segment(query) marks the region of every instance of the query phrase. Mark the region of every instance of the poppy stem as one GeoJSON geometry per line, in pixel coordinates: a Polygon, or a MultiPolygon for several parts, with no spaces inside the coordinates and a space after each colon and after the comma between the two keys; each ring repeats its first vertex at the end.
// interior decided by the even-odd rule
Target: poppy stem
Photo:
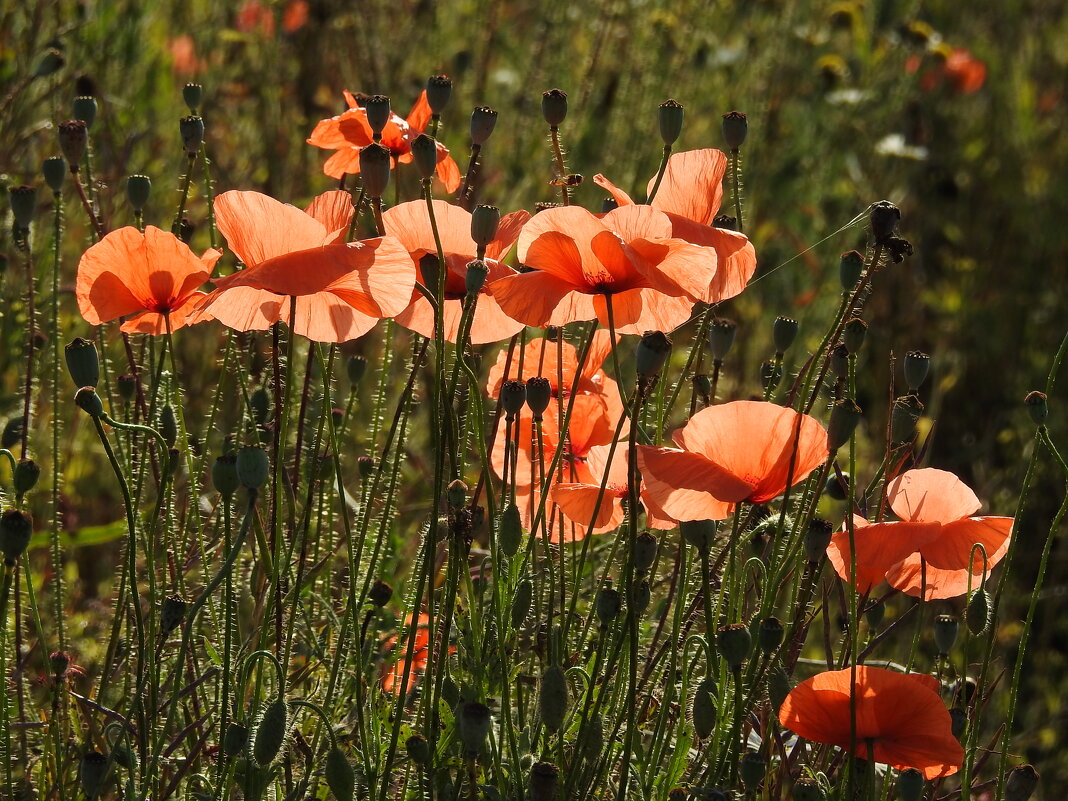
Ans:
{"type": "Polygon", "coordinates": [[[566,181],[566,168],[560,141],[559,129],[557,125],[550,125],[550,133],[557,175],[560,182],[561,197],[563,206],[567,207],[570,203],[568,188],[566,181]]]}
{"type": "Polygon", "coordinates": [[[27,314],[26,376],[23,402],[22,425],[20,434],[21,446],[21,461],[27,460],[29,431],[33,390],[33,380],[36,331],[36,273],[27,231],[26,238],[22,238],[21,245],[25,259],[27,287],[26,292],[27,314]]]}
{"type": "Polygon", "coordinates": [[[187,154],[187,160],[186,169],[180,181],[179,192],[179,203],[174,220],[172,223],[171,233],[180,238],[181,238],[182,221],[189,193],[192,178],[192,174],[197,155],[196,151],[187,154]]]}
{"type": "Polygon", "coordinates": [[[738,148],[731,148],[729,157],[731,173],[731,183],[733,200],[738,233],[744,233],[744,228],[742,212],[741,193],[740,162],[740,153],[738,148]]]}
{"type": "Polygon", "coordinates": [[[646,203],[651,205],[659,189],[667,168],[670,156],[672,152],[672,145],[665,144],[663,150],[663,155],[653,187],[647,199],[646,203]]]}

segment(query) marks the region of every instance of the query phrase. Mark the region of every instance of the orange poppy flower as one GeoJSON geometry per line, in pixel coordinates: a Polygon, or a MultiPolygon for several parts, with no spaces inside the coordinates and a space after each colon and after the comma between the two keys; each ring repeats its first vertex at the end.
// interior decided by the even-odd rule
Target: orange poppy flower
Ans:
{"type": "MultiPolygon", "coordinates": [[[[720,209],[723,193],[722,182],[728,163],[725,154],[714,148],[675,153],[670,156],[660,187],[651,204],[653,208],[666,214],[671,223],[672,237],[715,249],[719,258],[719,268],[700,299],[711,304],[739,295],[753,275],[757,265],[755,251],[749,239],[743,233],[714,227],[713,222],[720,209]]],[[[599,173],[594,178],[595,183],[610,193],[620,207],[634,205],[632,198],[599,173]]],[[[655,182],[655,174],[648,183],[647,193],[651,193],[655,182]]]]}
{"type": "MultiPolygon", "coordinates": [[[[466,287],[465,279],[468,263],[476,257],[476,246],[470,235],[471,214],[463,208],[434,199],[434,215],[447,268],[443,317],[445,337],[455,344],[462,313],[466,287]]],[[[480,292],[470,330],[470,343],[476,345],[499,341],[517,334],[524,326],[506,315],[501,309],[489,290],[490,283],[517,272],[500,261],[514,245],[522,225],[531,217],[526,211],[516,211],[501,218],[496,238],[487,246],[485,262],[489,271],[485,284],[480,292]]],[[[437,248],[425,201],[414,201],[399,204],[383,213],[385,233],[398,239],[408,251],[417,266],[424,255],[437,255],[437,248]]],[[[434,313],[430,304],[418,291],[413,291],[409,307],[395,317],[398,323],[426,337],[434,336],[434,313]]],[[[433,292],[437,287],[429,285],[420,270],[419,280],[433,292]]]]}
{"type": "Polygon", "coordinates": [[[393,237],[383,237],[345,244],[343,240],[352,214],[351,199],[346,192],[334,191],[318,196],[305,212],[256,192],[229,191],[215,198],[215,210],[218,227],[246,268],[214,281],[217,289],[199,303],[197,321],[213,317],[234,330],[265,330],[278,321],[288,323],[296,333],[319,342],[342,342],[366,334],[381,318],[396,315],[408,305],[415,282],[415,269],[407,250],[393,237]],[[291,318],[290,297],[295,298],[295,315],[291,318]]]}
{"type": "Polygon", "coordinates": [[[646,446],[638,446],[638,463],[650,497],[667,515],[678,520],[726,519],[738,502],[764,503],[780,495],[790,486],[803,480],[828,457],[827,433],[817,419],[769,402],[737,401],[706,408],[693,415],[684,427],[675,431],[671,437],[681,449],[646,446]]]}
{"type": "Polygon", "coordinates": [[[672,238],[672,225],[666,215],[648,206],[619,207],[600,218],[578,205],[543,210],[524,226],[519,238],[518,259],[534,271],[498,280],[490,289],[506,313],[523,323],[541,327],[595,319],[608,326],[607,302],[610,296],[617,332],[640,334],[647,330],[669,331],[687,321],[695,301],[705,293],[717,270],[716,251],[672,238]]]}
{"type": "Polygon", "coordinates": [[[171,331],[185,326],[195,304],[206,294],[197,289],[208,281],[215,263],[223,254],[211,248],[198,258],[177,236],[148,225],[143,234],[135,227],[125,227],[111,232],[84,253],[79,263],[76,284],[76,295],[81,313],[87,322],[96,325],[121,317],[130,317],[120,326],[123,332],[159,335],[167,331],[165,315],[169,316],[171,331]]]}
{"type": "MultiPolygon", "coordinates": [[[[355,96],[347,91],[343,91],[348,110],[341,115],[319,121],[306,142],[323,149],[336,151],[324,164],[324,174],[339,179],[346,174],[360,173],[359,151],[373,142],[372,130],[367,118],[366,110],[360,106],[355,96]]],[[[410,142],[424,132],[430,121],[432,113],[424,89],[405,120],[393,112],[383,130],[381,143],[391,151],[392,164],[412,162],[410,142]]],[[[459,168],[444,145],[437,142],[438,160],[436,173],[448,192],[454,192],[460,185],[462,178],[459,168]]]]}
{"type": "MultiPolygon", "coordinates": [[[[403,690],[406,694],[412,691],[425,671],[429,660],[430,641],[429,616],[424,613],[419,613],[412,660],[407,684],[403,690]]],[[[397,694],[401,691],[400,685],[407,667],[407,633],[402,637],[399,633],[389,637],[384,644],[386,655],[399,650],[396,662],[382,674],[381,688],[387,693],[397,694]]],[[[410,627],[413,623],[414,615],[409,615],[406,626],[410,627]]],[[[455,646],[450,645],[449,654],[455,653],[455,646]]]]}
{"type": "MultiPolygon", "coordinates": [[[[980,554],[972,555],[973,544],[981,543],[987,552],[987,568],[993,568],[1007,553],[1013,521],[1010,517],[973,516],[982,505],[972,491],[952,473],[932,468],[909,470],[892,481],[887,489],[887,498],[899,521],[871,523],[860,517],[854,517],[854,540],[856,548],[857,589],[865,593],[885,579],[891,587],[918,598],[925,577],[924,597],[928,600],[954,598],[978,587],[982,579],[983,562],[980,554]]],[[[849,580],[851,562],[848,532],[844,530],[835,534],[828,548],[828,558],[840,577],[849,580]]]]}
{"type": "MultiPolygon", "coordinates": [[[[855,755],[867,760],[870,752],[874,760],[899,770],[911,768],[921,771],[928,781],[958,772],[963,762],[963,749],[952,733],[951,718],[940,696],[940,682],[930,675],[904,674],[878,667],[857,666],[855,688],[856,720],[855,755]]],[[[790,692],[779,711],[779,723],[805,739],[849,749],[851,740],[850,668],[824,672],[802,682],[790,692]]]]}

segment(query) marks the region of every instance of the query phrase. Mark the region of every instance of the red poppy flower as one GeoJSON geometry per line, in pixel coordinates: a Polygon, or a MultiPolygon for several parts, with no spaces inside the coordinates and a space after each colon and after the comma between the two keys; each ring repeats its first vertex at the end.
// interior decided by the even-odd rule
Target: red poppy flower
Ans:
{"type": "MultiPolygon", "coordinates": [[[[468,263],[476,257],[476,246],[470,235],[471,215],[468,211],[440,200],[434,200],[435,219],[447,268],[443,317],[445,337],[455,343],[462,314],[466,287],[465,279],[468,263]]],[[[500,221],[496,238],[487,246],[485,262],[489,271],[486,282],[480,292],[470,330],[470,342],[476,345],[500,341],[517,333],[525,326],[504,314],[488,288],[493,282],[517,272],[500,261],[514,245],[521,227],[531,217],[526,211],[518,211],[504,216],[500,221]]],[[[400,204],[387,210],[383,215],[385,233],[397,238],[408,251],[417,266],[424,255],[437,255],[437,248],[425,201],[413,201],[400,204]]],[[[426,337],[434,336],[434,313],[430,303],[418,292],[413,292],[409,307],[395,317],[398,323],[426,337]]],[[[437,287],[429,285],[420,270],[419,280],[432,291],[437,287]]]]}
{"type": "Polygon", "coordinates": [[[681,449],[638,446],[638,463],[650,497],[668,515],[678,520],[726,519],[738,502],[764,503],[780,495],[787,489],[788,475],[791,486],[803,480],[828,457],[827,433],[817,419],[769,402],[737,401],[706,408],[693,415],[685,426],[673,433],[672,438],[681,449]]]}
{"type": "Polygon", "coordinates": [[[82,316],[91,324],[96,325],[121,317],[130,317],[120,327],[123,332],[160,335],[167,331],[165,315],[169,316],[171,331],[185,326],[194,306],[206,293],[197,291],[209,278],[215,263],[222,255],[220,251],[210,249],[199,258],[178,238],[153,226],[147,226],[144,235],[134,227],[125,227],[111,232],[84,253],[79,263],[76,285],[76,295],[82,316]]]}
{"type": "Polygon", "coordinates": [[[296,333],[319,342],[338,342],[353,339],[369,331],[379,319],[397,314],[407,306],[414,286],[415,269],[407,250],[392,236],[347,243],[343,242],[352,213],[351,198],[343,191],[323,193],[304,211],[256,192],[230,191],[215,198],[216,223],[236,255],[247,265],[245,269],[214,281],[217,289],[198,304],[199,319],[214,318],[235,330],[265,330],[278,321],[290,324],[296,333]],[[295,298],[295,314],[291,320],[290,297],[295,298]]]}
{"type": "MultiPolygon", "coordinates": [[[[926,580],[924,596],[927,600],[954,598],[978,587],[982,579],[982,554],[971,555],[974,544],[981,543],[986,550],[988,569],[998,564],[1007,552],[1013,517],[973,516],[982,505],[972,491],[951,472],[928,468],[907,471],[890,483],[887,493],[891,508],[901,520],[874,524],[858,517],[854,519],[858,590],[865,593],[885,579],[891,587],[914,597],[919,597],[924,576],[926,580]]],[[[840,531],[834,535],[828,549],[828,558],[840,577],[849,580],[851,562],[848,531],[840,531]]]]}
{"type": "MultiPolygon", "coordinates": [[[[430,640],[429,617],[426,613],[419,613],[411,666],[407,684],[404,689],[405,694],[413,690],[426,669],[429,659],[430,640]]],[[[408,664],[406,657],[408,644],[407,633],[403,635],[394,635],[385,640],[384,649],[387,655],[399,650],[398,656],[392,667],[383,672],[381,686],[384,692],[396,694],[400,692],[400,685],[408,664]]],[[[413,624],[414,615],[409,615],[407,622],[408,628],[413,624]]],[[[455,653],[455,646],[450,645],[449,654],[455,653]]]]}
{"type": "Polygon", "coordinates": [[[647,330],[669,331],[687,321],[695,301],[705,293],[718,267],[715,250],[672,238],[672,225],[665,214],[643,205],[618,208],[599,218],[584,208],[571,206],[546,210],[534,216],[524,227],[519,238],[518,259],[534,270],[494,282],[491,291],[507,314],[524,323],[541,327],[595,319],[608,326],[607,300],[610,296],[617,332],[639,334],[647,330]]]}
{"type": "MultiPolygon", "coordinates": [[[[719,258],[719,268],[700,299],[709,303],[715,303],[735,296],[742,291],[755,272],[757,264],[754,247],[743,233],[712,226],[720,209],[723,193],[722,182],[728,164],[726,156],[719,150],[703,149],[676,153],[670,156],[660,187],[651,204],[652,208],[665,212],[672,225],[672,237],[715,249],[719,258]]],[[[595,183],[610,193],[620,207],[635,203],[628,194],[611,183],[605,176],[599,174],[593,177],[595,183]]],[[[655,182],[655,174],[648,184],[646,193],[651,193],[655,182]]]]}
{"type": "MultiPolygon", "coordinates": [[[[854,692],[856,713],[855,755],[867,760],[870,751],[875,760],[899,770],[911,768],[921,771],[928,781],[958,772],[963,762],[963,749],[952,733],[950,716],[939,694],[941,684],[932,675],[904,674],[878,667],[857,666],[854,692]]],[[[824,672],[802,682],[790,692],[779,711],[780,724],[806,739],[849,749],[851,741],[850,669],[824,672]]]]}
{"type": "MultiPolygon", "coordinates": [[[[319,122],[306,141],[310,144],[325,149],[337,151],[324,164],[324,174],[339,179],[346,174],[360,173],[359,150],[373,142],[372,130],[367,120],[366,110],[359,105],[355,96],[345,90],[344,96],[349,109],[342,114],[319,122]]],[[[393,164],[412,162],[411,141],[424,132],[432,114],[424,89],[405,120],[394,112],[384,127],[381,144],[390,150],[393,164]]],[[[437,176],[450,194],[458,188],[462,179],[459,168],[444,145],[438,142],[437,176]]]]}

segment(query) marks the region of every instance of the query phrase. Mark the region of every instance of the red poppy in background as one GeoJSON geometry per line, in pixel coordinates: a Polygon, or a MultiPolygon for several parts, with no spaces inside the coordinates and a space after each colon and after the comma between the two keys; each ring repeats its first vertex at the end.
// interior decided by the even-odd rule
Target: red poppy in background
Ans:
{"type": "MultiPolygon", "coordinates": [[[[324,174],[339,179],[346,174],[360,173],[359,151],[373,142],[372,130],[367,118],[366,110],[359,105],[357,97],[345,90],[344,95],[348,109],[341,115],[319,121],[306,143],[325,149],[337,151],[324,164],[324,174]]],[[[432,114],[424,89],[405,120],[393,112],[383,130],[381,144],[390,150],[393,164],[412,162],[411,141],[424,132],[432,114]]],[[[459,168],[444,145],[438,142],[437,176],[450,194],[458,188],[462,180],[459,168]]]]}
{"type": "Polygon", "coordinates": [[[650,497],[667,515],[678,520],[719,520],[728,517],[738,502],[765,503],[782,494],[788,487],[803,480],[828,457],[827,432],[815,418],[769,402],[737,401],[706,408],[693,415],[684,427],[675,431],[671,437],[680,449],[638,445],[638,463],[650,497]]]}
{"type": "MultiPolygon", "coordinates": [[[[410,693],[414,688],[425,671],[429,660],[430,639],[429,616],[424,613],[419,613],[412,660],[407,684],[404,693],[410,693]]],[[[383,673],[381,684],[382,689],[388,693],[398,694],[401,689],[400,684],[407,666],[407,635],[394,635],[388,638],[383,646],[387,655],[399,650],[396,661],[391,668],[383,673]]],[[[407,622],[408,628],[413,624],[414,615],[409,615],[407,622]]],[[[449,653],[455,653],[456,647],[450,644],[449,653]]]]}
{"type": "Polygon", "coordinates": [[[199,258],[177,236],[149,225],[143,234],[137,228],[125,227],[111,232],[84,253],[79,263],[76,284],[76,294],[81,314],[90,324],[97,325],[121,317],[130,317],[120,326],[123,332],[159,335],[167,332],[167,316],[172,331],[184,326],[197,301],[206,295],[197,289],[207,282],[221,251],[210,249],[199,258]]]}
{"type": "MultiPolygon", "coordinates": [[[[935,677],[919,674],[904,674],[878,667],[857,666],[855,687],[856,729],[853,753],[863,759],[873,758],[898,770],[913,768],[920,771],[930,780],[955,774],[963,763],[963,749],[952,733],[951,718],[939,694],[941,685],[935,677]]],[[[790,692],[779,711],[779,723],[801,737],[816,742],[830,744],[848,750],[851,743],[850,669],[824,672],[802,682],[790,692]]]]}
{"type": "Polygon", "coordinates": [[[582,207],[572,206],[548,209],[534,216],[523,228],[519,238],[518,259],[534,271],[498,280],[491,290],[505,312],[518,321],[540,327],[594,319],[609,327],[608,304],[610,298],[617,332],[639,334],[647,330],[669,331],[687,321],[694,304],[706,291],[718,268],[715,250],[672,238],[672,225],[666,215],[646,206],[621,207],[599,218],[582,207]]]}
{"type": "MultiPolygon", "coordinates": [[[[434,199],[434,212],[447,270],[443,313],[444,333],[449,341],[455,343],[462,314],[466,287],[465,279],[468,263],[476,258],[476,246],[471,237],[471,214],[463,208],[434,199]]],[[[527,211],[516,211],[501,218],[496,237],[486,248],[485,262],[489,271],[485,284],[480,292],[470,330],[470,343],[477,345],[500,341],[519,332],[524,326],[506,315],[488,289],[493,282],[517,272],[500,261],[514,245],[521,227],[531,217],[527,211]]],[[[417,266],[423,256],[438,254],[426,202],[413,201],[399,204],[383,213],[385,233],[398,239],[408,251],[417,266]]],[[[398,323],[426,337],[434,337],[434,313],[430,303],[418,292],[413,292],[410,306],[395,317],[398,323]]],[[[419,281],[433,292],[437,285],[430,286],[420,270],[419,281]]]]}
{"type": "MultiPolygon", "coordinates": [[[[723,193],[722,182],[728,164],[726,155],[717,149],[702,149],[671,154],[660,186],[650,206],[668,215],[673,237],[716,250],[719,260],[718,270],[700,300],[715,303],[739,295],[753,275],[757,265],[755,251],[745,234],[727,229],[714,227],[713,223],[720,209],[723,193]]],[[[594,182],[610,193],[620,207],[634,204],[632,198],[602,175],[594,175],[594,182]]],[[[652,192],[655,181],[655,174],[648,183],[647,194],[652,192]]]]}
{"type": "Polygon", "coordinates": [[[343,242],[353,211],[349,194],[339,191],[323,193],[304,211],[256,192],[230,191],[215,198],[216,221],[231,249],[245,264],[246,268],[214,281],[217,288],[198,304],[198,320],[214,318],[235,330],[265,330],[277,322],[285,322],[298,334],[319,342],[339,342],[354,339],[369,331],[381,318],[396,315],[408,305],[415,282],[415,269],[407,250],[392,236],[347,243],[343,242]],[[290,298],[295,298],[295,314],[291,313],[290,298]]]}
{"type": "MultiPolygon", "coordinates": [[[[932,468],[909,470],[889,483],[887,495],[891,508],[901,520],[872,524],[862,518],[854,518],[854,540],[856,547],[857,589],[865,593],[885,579],[891,587],[918,598],[925,578],[924,598],[930,600],[957,597],[981,585],[983,564],[981,553],[972,554],[973,546],[980,542],[986,550],[988,568],[992,568],[1001,561],[1007,551],[1014,519],[1009,517],[973,516],[982,506],[972,491],[952,473],[932,468]]],[[[840,577],[849,580],[851,562],[848,530],[834,534],[828,549],[828,558],[840,577]]]]}

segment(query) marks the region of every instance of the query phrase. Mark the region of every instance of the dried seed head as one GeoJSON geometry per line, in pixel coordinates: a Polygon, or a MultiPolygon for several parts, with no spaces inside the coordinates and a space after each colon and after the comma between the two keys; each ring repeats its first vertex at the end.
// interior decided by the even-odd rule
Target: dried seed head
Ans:
{"type": "Polygon", "coordinates": [[[58,125],[58,137],[61,151],[67,162],[70,172],[74,173],[78,171],[86,150],[88,139],[88,128],[83,120],[68,120],[58,125]]]}
{"type": "Polygon", "coordinates": [[[438,147],[435,139],[424,133],[413,139],[410,145],[413,160],[423,179],[431,179],[436,174],[438,159],[438,147]]]}
{"type": "Polygon", "coordinates": [[[383,95],[374,95],[367,98],[364,103],[368,123],[371,128],[373,136],[376,142],[380,140],[385,126],[389,122],[391,115],[390,97],[383,95]]]}
{"type": "Polygon", "coordinates": [[[183,99],[191,114],[196,114],[202,103],[203,91],[202,85],[197,83],[188,83],[184,85],[182,92],[183,99]]]}
{"type": "Polygon", "coordinates": [[[128,175],[126,186],[127,199],[131,206],[135,212],[141,212],[147,204],[151,193],[151,180],[147,175],[128,175]]]}
{"type": "Polygon", "coordinates": [[[473,145],[482,146],[490,137],[497,122],[498,112],[490,107],[476,107],[472,112],[470,124],[470,134],[473,145]]]}
{"type": "Polygon", "coordinates": [[[736,325],[733,321],[726,318],[717,317],[712,320],[708,334],[708,343],[714,358],[718,361],[722,361],[730,351],[734,343],[736,335],[736,325]]]}
{"type": "Polygon", "coordinates": [[[205,128],[203,119],[198,116],[189,115],[180,119],[179,124],[182,143],[184,151],[188,156],[192,156],[198,153],[204,138],[205,128]]]}
{"type": "Polygon", "coordinates": [[[737,151],[744,142],[747,136],[748,128],[747,114],[735,110],[723,115],[722,120],[722,129],[725,142],[730,150],[737,151]]]}
{"type": "Polygon", "coordinates": [[[542,111],[544,119],[550,126],[554,128],[560,125],[566,117],[568,108],[567,103],[567,94],[561,90],[555,88],[543,93],[542,100],[542,111]]]}
{"type": "Polygon", "coordinates": [[[359,156],[360,170],[364,188],[371,198],[382,198],[389,184],[392,158],[389,148],[377,143],[372,143],[360,149],[359,156]]]}
{"type": "Polygon", "coordinates": [[[73,98],[72,107],[72,118],[83,121],[86,125],[87,129],[91,129],[95,120],[98,108],[96,99],[90,95],[84,95],[73,98]]]}
{"type": "Polygon", "coordinates": [[[673,99],[669,99],[658,106],[658,121],[660,134],[665,145],[670,146],[674,144],[681,134],[684,120],[684,106],[673,99]]]}
{"type": "Polygon", "coordinates": [[[433,114],[441,114],[446,107],[451,97],[453,85],[452,80],[447,76],[443,74],[431,76],[428,80],[426,88],[428,105],[429,104],[433,114]]]}
{"type": "Polygon", "coordinates": [[[904,376],[910,393],[916,394],[927,377],[930,367],[930,355],[919,351],[911,351],[906,354],[903,362],[904,376]]]}
{"type": "Polygon", "coordinates": [[[25,551],[31,541],[33,530],[32,518],[26,513],[20,510],[10,509],[0,514],[0,552],[4,557],[5,564],[13,566],[25,551]]]}
{"type": "Polygon", "coordinates": [[[781,357],[794,341],[799,330],[799,324],[795,319],[783,316],[778,316],[773,323],[773,339],[776,355],[781,357]]]}
{"type": "Polygon", "coordinates": [[[61,193],[67,171],[65,160],[62,157],[54,156],[45,159],[42,165],[42,173],[46,182],[55,194],[61,193]]]}

